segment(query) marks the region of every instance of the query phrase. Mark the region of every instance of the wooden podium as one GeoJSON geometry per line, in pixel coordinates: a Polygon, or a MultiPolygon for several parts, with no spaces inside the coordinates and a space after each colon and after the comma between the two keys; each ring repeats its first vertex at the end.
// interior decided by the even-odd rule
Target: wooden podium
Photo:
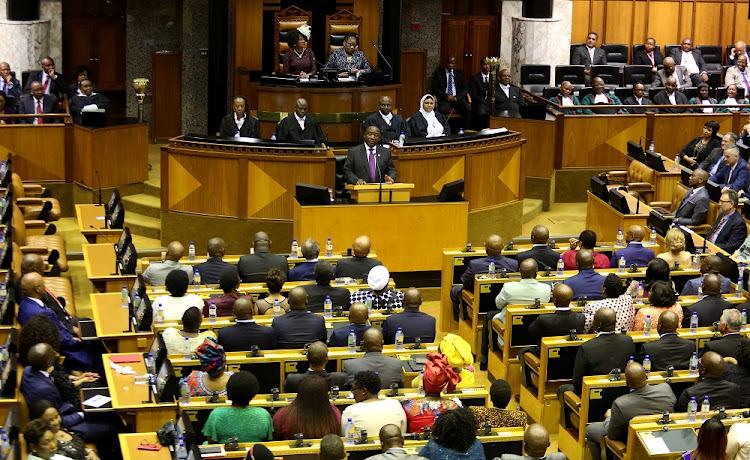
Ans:
{"type": "Polygon", "coordinates": [[[355,200],[359,203],[395,203],[410,202],[411,190],[415,188],[413,183],[370,183],[363,185],[355,185],[347,184],[346,189],[351,191],[351,198],[355,200]]]}

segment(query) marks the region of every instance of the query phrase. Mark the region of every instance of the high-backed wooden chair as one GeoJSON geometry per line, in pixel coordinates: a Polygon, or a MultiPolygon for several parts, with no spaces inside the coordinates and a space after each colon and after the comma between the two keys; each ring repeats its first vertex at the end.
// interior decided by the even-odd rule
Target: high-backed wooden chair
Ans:
{"type": "Polygon", "coordinates": [[[339,48],[343,47],[344,36],[348,34],[355,34],[359,38],[362,21],[362,17],[358,16],[347,10],[342,10],[334,14],[326,17],[326,60],[331,52],[339,48]]]}
{"type": "Polygon", "coordinates": [[[607,175],[610,184],[621,184],[627,186],[627,192],[634,196],[640,195],[644,201],[649,201],[653,198],[654,190],[653,186],[654,178],[654,170],[642,163],[637,161],[631,161],[626,171],[621,170],[608,172],[607,175]]]}
{"type": "MultiPolygon", "coordinates": [[[[275,42],[275,50],[278,50],[274,57],[275,68],[281,73],[283,72],[283,67],[282,63],[284,54],[290,49],[287,43],[287,34],[301,26],[305,25],[312,26],[312,13],[301,9],[293,5],[285,9],[274,14],[275,42]]],[[[311,45],[308,40],[308,47],[311,45]]]]}
{"type": "Polygon", "coordinates": [[[44,221],[25,221],[21,210],[14,203],[13,207],[12,224],[12,236],[13,242],[17,244],[23,253],[36,253],[46,260],[53,249],[59,251],[59,258],[56,262],[61,271],[67,271],[69,267],[67,259],[65,242],[62,237],[55,235],[27,235],[27,226],[34,225],[45,225],[44,221]]]}

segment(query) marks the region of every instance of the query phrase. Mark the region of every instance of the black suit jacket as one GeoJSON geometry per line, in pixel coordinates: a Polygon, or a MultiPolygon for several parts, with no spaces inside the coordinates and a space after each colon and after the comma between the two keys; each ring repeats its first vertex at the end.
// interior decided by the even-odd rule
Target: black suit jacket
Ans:
{"type": "Polygon", "coordinates": [[[675,412],[687,412],[687,406],[693,396],[697,399],[699,411],[705,396],[709,397],[710,406],[711,410],[717,410],[722,407],[729,409],[739,408],[740,394],[740,387],[735,383],[718,379],[704,378],[698,383],[684,390],[677,401],[675,408],[675,412]]]}
{"type": "MultiPolygon", "coordinates": [[[[437,98],[438,101],[447,101],[447,96],[446,90],[447,84],[447,76],[445,67],[441,67],[433,73],[430,89],[430,93],[437,98]]],[[[455,95],[458,100],[465,99],[468,93],[468,87],[462,71],[458,69],[454,69],[453,72],[456,94],[455,95]]]]}
{"type": "MultiPolygon", "coordinates": [[[[239,130],[240,137],[261,138],[260,128],[258,119],[246,113],[246,118],[242,126],[239,130]]],[[[234,137],[237,131],[237,124],[235,123],[233,114],[230,114],[223,117],[220,124],[219,133],[221,137],[234,137]]]]}
{"type": "Polygon", "coordinates": [[[288,277],[288,267],[287,260],[285,256],[270,253],[268,250],[258,250],[253,254],[243,255],[240,259],[237,265],[237,269],[242,282],[264,282],[267,272],[272,268],[280,268],[288,277]]]}
{"type": "MultiPolygon", "coordinates": [[[[713,149],[705,159],[700,163],[698,167],[706,171],[711,175],[710,169],[721,159],[723,159],[724,151],[721,147],[718,147],[713,149]]],[[[722,161],[715,173],[718,173],[724,165],[724,162],[722,161]]]]}
{"type": "Polygon", "coordinates": [[[283,384],[283,393],[296,393],[300,382],[309,375],[317,375],[325,378],[329,388],[337,385],[342,391],[346,380],[346,374],[341,372],[336,372],[330,373],[324,370],[322,371],[317,371],[309,370],[304,373],[294,373],[288,374],[283,384]]]}
{"type": "Polygon", "coordinates": [[[578,334],[583,334],[585,325],[585,317],[582,313],[569,310],[557,310],[555,313],[539,315],[529,326],[528,331],[530,336],[537,339],[537,347],[541,350],[541,339],[545,337],[564,336],[569,334],[571,330],[575,329],[578,334]]]}
{"type": "MultiPolygon", "coordinates": [[[[665,89],[656,94],[653,98],[653,102],[658,105],[662,105],[667,107],[660,107],[659,110],[660,113],[683,113],[687,111],[687,109],[681,108],[670,108],[671,104],[669,100],[665,89]]],[[[677,105],[684,104],[688,104],[687,97],[683,93],[679,91],[675,91],[675,101],[677,105]]]]}
{"type": "MultiPolygon", "coordinates": [[[[42,100],[42,113],[61,113],[60,107],[57,99],[54,95],[44,94],[42,100]]],[[[19,113],[24,114],[36,114],[36,99],[29,95],[21,98],[20,109],[19,113]]],[[[43,118],[43,124],[57,123],[61,123],[60,118],[43,118]]],[[[28,118],[23,121],[28,124],[33,124],[34,118],[28,118]]]]}
{"type": "Polygon", "coordinates": [[[301,140],[314,140],[317,144],[321,144],[327,142],[321,127],[315,118],[310,115],[306,115],[305,122],[305,129],[302,130],[293,113],[280,121],[277,126],[277,140],[280,142],[295,142],[301,140]]]}
{"type": "Polygon", "coordinates": [[[226,272],[232,270],[236,270],[236,266],[230,263],[224,261],[218,257],[209,257],[206,262],[194,266],[194,272],[197,271],[201,274],[201,284],[218,284],[221,276],[226,272]]]}
{"type": "Polygon", "coordinates": [[[302,287],[308,293],[308,305],[307,310],[313,312],[323,312],[324,307],[324,303],[326,296],[330,296],[332,302],[334,307],[341,306],[344,311],[348,311],[350,306],[350,292],[344,288],[325,285],[313,284],[315,285],[303,285],[302,287]]]}
{"type": "Polygon", "coordinates": [[[435,317],[422,312],[414,308],[406,308],[402,313],[398,313],[390,316],[383,322],[383,337],[386,344],[391,344],[395,343],[395,335],[399,327],[404,334],[404,343],[414,343],[416,337],[419,337],[422,343],[430,343],[434,341],[436,330],[435,326],[436,322],[435,317]]]}
{"type": "Polygon", "coordinates": [[[491,94],[491,75],[487,84],[485,86],[483,79],[483,74],[480,72],[470,77],[469,86],[469,92],[472,102],[472,108],[474,112],[479,115],[489,115],[491,108],[490,100],[491,94]]]}
{"type": "Polygon", "coordinates": [[[699,323],[698,327],[710,327],[714,322],[719,321],[722,314],[725,309],[735,308],[733,304],[725,300],[720,296],[706,296],[705,298],[688,307],[684,315],[683,322],[683,327],[689,327],[691,317],[694,312],[698,314],[699,323]]]}
{"type": "Polygon", "coordinates": [[[528,258],[533,258],[537,262],[539,270],[543,270],[546,265],[554,270],[561,255],[546,246],[533,246],[530,250],[519,253],[515,256],[519,264],[524,260],[528,258]]]}
{"type": "Polygon", "coordinates": [[[90,96],[74,96],[70,98],[69,107],[70,114],[71,114],[75,123],[81,124],[81,112],[84,107],[88,105],[95,104],[99,109],[103,109],[109,112],[110,102],[104,95],[97,93],[90,96]]]}
{"type": "MultiPolygon", "coordinates": [[[[55,72],[56,78],[51,81],[51,85],[48,93],[54,95],[59,99],[63,97],[61,96],[66,93],[68,88],[64,78],[62,74],[55,72]]],[[[24,94],[30,94],[30,85],[35,81],[42,82],[42,70],[37,70],[30,72],[29,77],[23,91],[24,94]]]]}
{"type": "Polygon", "coordinates": [[[348,277],[356,279],[362,279],[366,278],[372,268],[378,265],[382,265],[382,263],[376,259],[365,257],[360,257],[352,256],[354,257],[342,259],[337,263],[336,270],[336,277],[348,277]]]}
{"type": "Polygon", "coordinates": [[[607,65],[606,53],[601,48],[597,47],[594,48],[594,61],[592,64],[586,44],[582,46],[575,48],[571,57],[571,65],[584,65],[586,69],[589,69],[591,65],[607,65]]]}
{"type": "MultiPolygon", "coordinates": [[[[704,72],[706,69],[706,64],[701,51],[697,49],[692,50],[693,57],[695,61],[698,66],[700,72],[704,72]]],[[[676,65],[681,65],[683,54],[682,48],[676,48],[671,51],[670,55],[675,61],[676,65]]]]}
{"type": "MultiPolygon", "coordinates": [[[[408,127],[412,137],[426,137],[428,124],[423,115],[418,111],[407,120],[408,127]]],[[[451,134],[449,125],[446,116],[436,110],[434,112],[437,121],[443,126],[443,135],[447,135],[451,134]]]]}
{"type": "MultiPolygon", "coordinates": [[[[658,109],[634,108],[628,108],[628,112],[632,114],[643,114],[647,112],[651,112],[658,113],[658,109]]],[[[636,100],[635,96],[629,96],[622,101],[623,105],[639,105],[638,101],[636,100]]],[[[653,105],[652,101],[644,96],[641,101],[641,105],[653,105]]]]}
{"type": "Polygon", "coordinates": [[[724,357],[734,357],[740,343],[748,339],[743,337],[738,333],[734,333],[714,338],[707,342],[703,348],[698,352],[700,357],[708,351],[713,351],[718,353],[724,357]]]}
{"type": "Polygon", "coordinates": [[[601,335],[584,342],[579,349],[576,356],[573,372],[572,382],[578,395],[582,388],[582,381],[584,376],[608,374],[612,369],[617,368],[624,370],[630,357],[636,355],[634,342],[629,336],[615,333],[601,335]]]}
{"type": "Polygon", "coordinates": [[[380,129],[382,142],[386,143],[391,141],[398,140],[399,136],[403,132],[407,138],[412,136],[411,135],[409,127],[404,118],[396,114],[392,114],[391,125],[388,125],[380,114],[377,111],[367,117],[363,123],[363,135],[367,127],[372,126],[378,126],[380,129]]]}
{"type": "MultiPolygon", "coordinates": [[[[634,53],[633,59],[633,65],[647,65],[652,66],[651,61],[644,50],[639,50],[634,53]]],[[[662,53],[658,50],[654,48],[654,58],[656,66],[662,65],[664,57],[662,53]]]]}
{"type": "MultiPolygon", "coordinates": [[[[747,228],[744,219],[738,211],[734,211],[729,217],[715,241],[715,244],[727,253],[732,254],[742,245],[747,235],[747,228]]],[[[719,225],[721,221],[722,215],[720,214],[717,219],[708,235],[712,235],[719,225]]]]}
{"type": "Polygon", "coordinates": [[[231,326],[219,328],[218,333],[218,343],[223,346],[226,352],[237,351],[250,351],[253,345],[258,345],[259,349],[264,350],[272,350],[276,348],[276,335],[273,328],[258,325],[254,322],[246,322],[237,323],[231,326]]]}
{"type": "Polygon", "coordinates": [[[521,105],[525,105],[525,101],[522,92],[518,87],[512,86],[509,87],[509,96],[506,96],[504,91],[498,85],[495,90],[495,112],[506,111],[519,111],[521,105]]]}
{"type": "Polygon", "coordinates": [[[465,289],[473,292],[474,286],[474,277],[478,274],[485,274],[489,272],[489,265],[494,258],[497,273],[504,269],[509,273],[518,272],[518,268],[519,262],[501,255],[499,256],[490,256],[469,260],[465,267],[464,272],[461,276],[461,280],[465,289]]]}
{"type": "Polygon", "coordinates": [[[681,338],[675,334],[670,333],[663,336],[658,340],[644,343],[638,357],[638,361],[642,362],[646,355],[649,355],[652,364],[651,371],[664,371],[668,365],[673,365],[675,370],[688,369],[689,365],[689,361],[695,351],[695,342],[681,338]]]}
{"type": "Polygon", "coordinates": [[[709,210],[710,200],[707,188],[703,187],[694,194],[692,194],[694,188],[690,188],[680,203],[675,211],[675,217],[678,217],[680,225],[701,225],[705,223],[707,214],[709,210]]]}
{"type": "Polygon", "coordinates": [[[305,344],[317,341],[326,342],[327,336],[324,317],[306,311],[292,310],[284,315],[273,319],[272,325],[273,329],[276,334],[277,344],[277,348],[284,349],[302,349],[305,344]]]}
{"type": "Polygon", "coordinates": [[[377,158],[376,177],[370,178],[369,158],[368,160],[369,152],[365,148],[365,144],[359,144],[348,150],[347,157],[344,166],[344,177],[347,183],[354,184],[360,179],[370,183],[378,183],[385,182],[386,174],[395,180],[397,174],[391,155],[390,150],[378,144],[375,151],[377,158]]]}

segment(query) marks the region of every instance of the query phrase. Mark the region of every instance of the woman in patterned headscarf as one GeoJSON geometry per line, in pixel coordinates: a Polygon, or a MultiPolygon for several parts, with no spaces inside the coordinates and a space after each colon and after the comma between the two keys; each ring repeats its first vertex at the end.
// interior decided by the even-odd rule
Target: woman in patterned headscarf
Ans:
{"type": "Polygon", "coordinates": [[[401,402],[406,414],[409,433],[421,432],[426,427],[432,427],[436,417],[446,411],[462,407],[459,398],[449,396],[441,397],[442,390],[447,387],[447,393],[454,392],[456,386],[460,381],[459,375],[450,365],[444,355],[432,351],[427,357],[422,378],[425,397],[420,399],[407,399],[401,402]]]}
{"type": "Polygon", "coordinates": [[[215,391],[221,396],[226,396],[226,385],[233,372],[226,371],[227,367],[226,362],[226,356],[223,347],[212,337],[207,337],[197,349],[196,354],[200,361],[201,371],[193,371],[186,379],[190,390],[191,396],[211,396],[215,391]]]}
{"type": "Polygon", "coordinates": [[[459,374],[460,378],[457,388],[464,388],[471,387],[475,384],[474,373],[475,370],[473,366],[474,358],[472,353],[470,344],[461,337],[454,334],[447,334],[440,343],[439,350],[446,358],[450,366],[459,374]]]}

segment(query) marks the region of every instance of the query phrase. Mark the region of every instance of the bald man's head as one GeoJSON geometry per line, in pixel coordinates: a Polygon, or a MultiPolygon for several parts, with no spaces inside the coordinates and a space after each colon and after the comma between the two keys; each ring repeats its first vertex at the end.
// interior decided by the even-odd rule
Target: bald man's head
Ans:
{"type": "Polygon", "coordinates": [[[184,246],[178,241],[171,241],[167,247],[167,252],[165,258],[165,260],[178,262],[184,255],[184,246]]]}
{"type": "Polygon", "coordinates": [[[290,307],[290,310],[306,310],[308,303],[308,298],[307,291],[303,288],[301,286],[297,286],[290,291],[288,297],[288,303],[290,307]]]}
{"type": "Polygon", "coordinates": [[[644,369],[641,364],[633,362],[626,366],[625,372],[626,382],[628,386],[631,390],[639,389],[647,385],[647,380],[648,378],[644,369]]]}
{"type": "Polygon", "coordinates": [[[580,249],[576,254],[576,264],[579,270],[593,269],[594,265],[594,259],[593,254],[589,251],[584,249],[580,249]]]}
{"type": "Polygon", "coordinates": [[[674,312],[667,310],[662,313],[659,317],[657,328],[658,334],[673,333],[681,326],[680,325],[679,317],[674,312]]]}
{"type": "Polygon", "coordinates": [[[387,424],[382,427],[379,432],[379,437],[381,444],[381,448],[383,452],[395,447],[403,447],[404,441],[400,427],[394,424],[387,424]]]}
{"type": "Polygon", "coordinates": [[[349,309],[349,319],[350,323],[361,325],[365,324],[368,319],[368,310],[364,303],[358,302],[351,305],[349,309]]]}
{"type": "Polygon", "coordinates": [[[39,254],[32,253],[24,254],[21,265],[22,274],[33,272],[43,275],[44,271],[44,261],[39,254]]]}
{"type": "Polygon", "coordinates": [[[573,289],[569,286],[565,284],[561,283],[554,287],[552,294],[554,303],[557,308],[565,308],[569,307],[574,295],[573,289]]]}
{"type": "Polygon", "coordinates": [[[307,358],[310,368],[317,371],[324,370],[328,360],[328,349],[325,343],[317,341],[309,345],[307,352],[307,358]]]}
{"type": "Polygon", "coordinates": [[[504,243],[502,238],[499,235],[493,234],[487,237],[484,244],[486,252],[488,256],[500,256],[504,247],[504,243]]]}
{"type": "Polygon", "coordinates": [[[547,431],[542,424],[535,423],[529,426],[524,435],[524,450],[529,457],[541,458],[545,456],[546,451],[550,444],[548,432],[547,431]]]}
{"type": "Polygon", "coordinates": [[[538,270],[538,266],[536,261],[532,258],[527,258],[522,261],[519,265],[519,269],[522,279],[532,279],[536,278],[538,270]]]}
{"type": "Polygon", "coordinates": [[[703,287],[702,287],[704,295],[710,295],[714,296],[721,295],[721,280],[718,275],[712,273],[706,275],[703,279],[703,287]]]}
{"type": "Polygon", "coordinates": [[[260,231],[255,234],[253,240],[253,246],[255,251],[262,250],[266,250],[270,249],[271,245],[271,241],[269,236],[266,232],[260,231]]]}
{"type": "Polygon", "coordinates": [[[352,246],[352,250],[353,254],[357,257],[367,257],[370,251],[371,247],[371,240],[367,235],[362,235],[354,240],[352,246]]]}
{"type": "Polygon", "coordinates": [[[219,257],[219,258],[223,257],[227,246],[225,242],[222,238],[216,237],[210,239],[207,244],[207,252],[210,257],[219,257]]]}
{"type": "Polygon", "coordinates": [[[422,302],[422,298],[421,293],[418,289],[414,287],[409,287],[404,293],[403,306],[406,310],[406,308],[413,308],[417,309],[421,306],[422,302]]]}
{"type": "Polygon", "coordinates": [[[234,315],[237,320],[248,320],[253,318],[253,314],[254,306],[252,299],[244,296],[239,298],[234,302],[233,307],[233,311],[234,315]]]}
{"type": "Polygon", "coordinates": [[[56,353],[50,345],[46,343],[37,343],[30,348],[27,354],[27,360],[30,366],[35,370],[49,372],[53,366],[56,358],[56,353]]]}
{"type": "Polygon", "coordinates": [[[597,332],[611,332],[615,330],[616,320],[616,312],[610,308],[605,307],[598,309],[594,316],[593,322],[592,329],[597,332]]]}
{"type": "Polygon", "coordinates": [[[701,273],[713,273],[715,274],[720,272],[722,268],[723,264],[722,260],[719,256],[715,255],[710,255],[703,258],[700,269],[701,273]]]}
{"type": "Polygon", "coordinates": [[[720,354],[712,351],[709,351],[704,354],[701,359],[699,365],[699,372],[701,377],[718,379],[721,378],[725,365],[723,358],[720,354]]]}
{"type": "Polygon", "coordinates": [[[531,236],[531,240],[533,244],[546,244],[549,239],[549,231],[546,226],[541,225],[537,225],[532,229],[531,236]]]}
{"type": "Polygon", "coordinates": [[[45,295],[45,286],[43,278],[41,275],[35,272],[30,272],[23,276],[21,280],[21,286],[24,296],[39,299],[43,299],[45,295]]]}
{"type": "Polygon", "coordinates": [[[381,351],[383,346],[383,339],[382,332],[377,328],[372,327],[366,330],[363,335],[363,347],[365,352],[377,351],[381,351]]]}
{"type": "Polygon", "coordinates": [[[639,225],[632,225],[627,231],[626,235],[626,239],[627,243],[633,242],[641,242],[645,236],[645,231],[643,227],[639,225]]]}

